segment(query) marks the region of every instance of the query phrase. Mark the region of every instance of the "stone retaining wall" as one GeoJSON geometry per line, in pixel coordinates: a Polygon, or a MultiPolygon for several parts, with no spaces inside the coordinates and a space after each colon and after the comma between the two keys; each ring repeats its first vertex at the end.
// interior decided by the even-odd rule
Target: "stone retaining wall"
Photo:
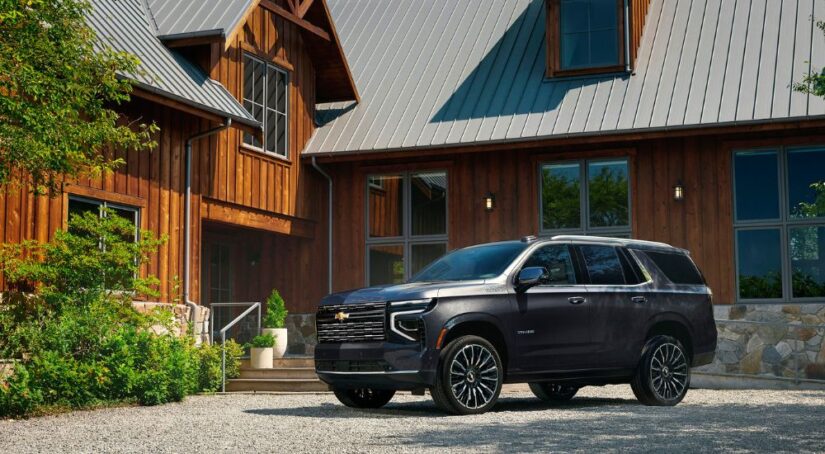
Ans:
{"type": "MultiPolygon", "coordinates": [[[[196,344],[203,342],[209,342],[208,328],[209,322],[209,308],[202,306],[195,306],[195,319],[192,325],[193,333],[189,333],[189,325],[192,320],[192,307],[186,305],[155,302],[134,301],[132,305],[138,312],[146,314],[158,309],[169,309],[172,313],[172,317],[171,324],[173,333],[178,336],[190,334],[195,336],[196,344]]],[[[167,327],[160,325],[156,325],[151,328],[157,334],[164,334],[170,331],[167,327]]]]}
{"type": "Polygon", "coordinates": [[[714,307],[718,332],[718,342],[716,356],[713,363],[693,370],[696,376],[708,375],[724,377],[729,381],[737,376],[743,380],[749,378],[789,380],[799,383],[804,380],[825,380],[825,305],[821,304],[753,304],[749,305],[720,306],[714,307]]]}
{"type": "Polygon", "coordinates": [[[315,324],[315,313],[299,313],[297,314],[289,314],[285,321],[285,325],[288,331],[288,342],[287,353],[293,355],[306,355],[313,356],[317,338],[315,324]]]}

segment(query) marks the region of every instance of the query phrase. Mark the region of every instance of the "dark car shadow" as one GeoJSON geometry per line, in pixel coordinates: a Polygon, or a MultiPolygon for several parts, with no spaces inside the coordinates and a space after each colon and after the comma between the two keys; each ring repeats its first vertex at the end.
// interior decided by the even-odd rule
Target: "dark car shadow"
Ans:
{"type": "MultiPolygon", "coordinates": [[[[319,417],[346,418],[378,418],[433,417],[442,417],[451,416],[439,410],[431,400],[421,400],[416,402],[392,403],[380,409],[352,409],[341,404],[327,403],[316,406],[262,409],[248,409],[245,413],[264,416],[287,416],[315,418],[319,417]]],[[[575,398],[569,402],[549,404],[534,398],[520,397],[502,397],[491,412],[537,412],[555,409],[578,409],[583,410],[627,405],[634,406],[641,405],[635,400],[612,398],[575,398]]]]}

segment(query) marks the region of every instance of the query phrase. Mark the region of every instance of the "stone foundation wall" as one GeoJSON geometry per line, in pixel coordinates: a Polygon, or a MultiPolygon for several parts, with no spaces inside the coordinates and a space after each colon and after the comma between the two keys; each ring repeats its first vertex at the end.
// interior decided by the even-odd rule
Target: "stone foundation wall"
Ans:
{"type": "Polygon", "coordinates": [[[285,321],[285,325],[288,331],[288,341],[287,354],[296,355],[313,355],[317,339],[315,324],[315,313],[300,313],[298,314],[289,314],[285,321]]]}
{"type": "Polygon", "coordinates": [[[754,305],[715,306],[715,313],[718,332],[718,342],[716,356],[713,363],[693,370],[696,377],[708,375],[731,378],[735,377],[782,380],[799,383],[809,380],[825,380],[825,304],[752,304],[754,305]]]}
{"type": "MultiPolygon", "coordinates": [[[[146,314],[158,309],[169,309],[172,313],[171,330],[176,336],[193,335],[196,340],[196,344],[203,342],[209,342],[209,308],[202,306],[191,306],[180,304],[171,304],[167,303],[134,301],[132,305],[138,312],[146,314]],[[192,325],[193,332],[189,333],[189,324],[192,319],[192,310],[195,309],[195,319],[192,325]]],[[[151,328],[157,334],[164,334],[170,331],[166,326],[160,325],[156,325],[151,328]]]]}

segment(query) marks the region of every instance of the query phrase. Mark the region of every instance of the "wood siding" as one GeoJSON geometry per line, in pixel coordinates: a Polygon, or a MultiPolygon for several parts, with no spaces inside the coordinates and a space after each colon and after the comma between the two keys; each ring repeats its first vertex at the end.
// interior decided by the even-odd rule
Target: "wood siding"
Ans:
{"type": "Polygon", "coordinates": [[[730,161],[732,149],[793,143],[823,144],[825,137],[797,132],[763,134],[737,135],[666,138],[589,146],[584,143],[556,148],[549,147],[522,150],[504,149],[398,160],[330,163],[326,166],[334,172],[336,194],[348,194],[335,204],[334,251],[334,287],[338,290],[363,286],[365,282],[365,179],[367,174],[407,170],[441,168],[448,171],[449,249],[485,242],[517,238],[539,232],[538,168],[540,163],[561,160],[627,156],[630,164],[632,228],[634,238],[665,242],[689,250],[707,278],[717,304],[734,303],[734,272],[731,179],[730,161]],[[483,210],[482,197],[489,192],[495,193],[496,207],[491,213],[483,210]],[[685,187],[685,200],[673,201],[673,186],[680,179],[685,187]]]}
{"type": "MultiPolygon", "coordinates": [[[[201,276],[201,238],[205,228],[232,228],[233,234],[262,255],[256,284],[238,293],[237,298],[261,300],[274,288],[280,288],[291,312],[313,312],[316,303],[326,292],[326,223],[319,218],[325,212],[326,182],[299,158],[314,129],[315,78],[313,65],[296,26],[258,6],[249,16],[247,22],[226,46],[216,43],[183,51],[240,100],[243,89],[243,52],[253,53],[289,72],[289,160],[244,148],[241,144],[243,131],[235,128],[193,143],[192,172],[192,266],[190,296],[196,302],[200,302],[201,276]]],[[[95,178],[84,178],[66,185],[66,193],[75,192],[86,196],[138,206],[141,210],[141,227],[168,239],[143,272],[156,276],[162,281],[160,301],[169,302],[182,299],[183,290],[178,286],[183,276],[185,142],[187,137],[215,126],[214,123],[166,106],[163,99],[152,102],[134,96],[132,101],[121,110],[125,120],[153,121],[161,128],[157,138],[158,147],[150,152],[109,151],[109,157],[122,157],[126,164],[114,172],[95,178]]],[[[9,243],[30,239],[49,241],[57,229],[64,227],[67,219],[67,194],[35,197],[25,188],[9,188],[0,194],[0,240],[9,243]]],[[[0,288],[6,287],[0,276],[0,288]]]]}
{"type": "Polygon", "coordinates": [[[630,57],[631,67],[634,67],[642,37],[650,4],[650,0],[630,0],[630,57]]]}

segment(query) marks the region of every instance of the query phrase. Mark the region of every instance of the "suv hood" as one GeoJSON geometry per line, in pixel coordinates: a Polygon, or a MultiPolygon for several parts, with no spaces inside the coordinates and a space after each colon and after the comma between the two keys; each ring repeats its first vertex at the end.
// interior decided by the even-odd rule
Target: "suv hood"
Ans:
{"type": "Polygon", "coordinates": [[[331,294],[322,299],[321,306],[327,305],[354,304],[369,302],[397,301],[432,298],[436,298],[445,294],[456,295],[473,293],[488,284],[483,280],[475,280],[473,281],[417,282],[401,284],[370,287],[331,294]]]}

